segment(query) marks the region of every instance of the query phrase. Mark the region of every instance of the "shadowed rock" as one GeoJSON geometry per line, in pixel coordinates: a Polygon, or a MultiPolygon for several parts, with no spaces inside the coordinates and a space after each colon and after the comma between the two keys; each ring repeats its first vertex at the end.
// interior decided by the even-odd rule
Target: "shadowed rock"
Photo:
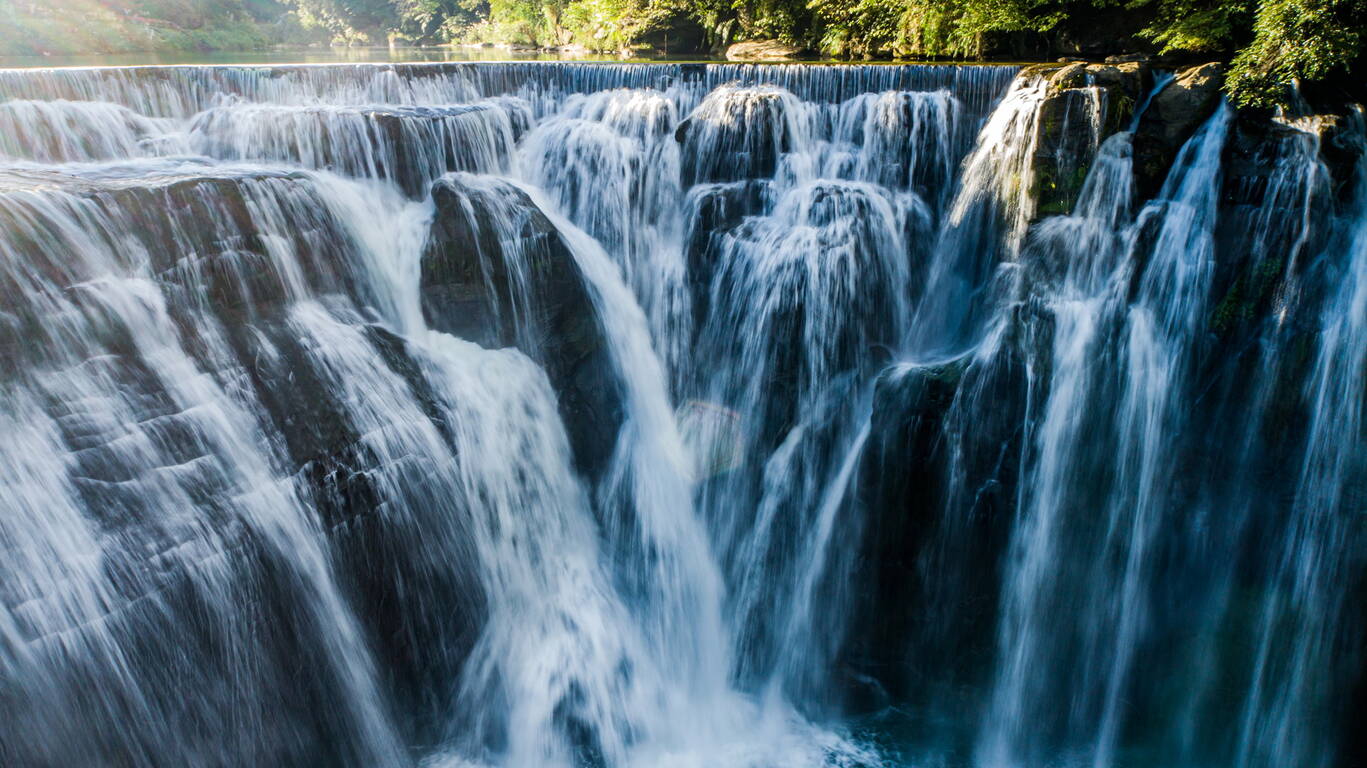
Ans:
{"type": "Polygon", "coordinates": [[[422,261],[421,289],[424,315],[432,328],[457,335],[487,347],[516,347],[543,366],[557,395],[579,471],[597,478],[611,455],[622,420],[622,399],[601,323],[595,310],[588,283],[556,227],[524,192],[508,182],[459,174],[438,181],[431,190],[437,212],[422,261]]]}
{"type": "Polygon", "coordinates": [[[1178,72],[1175,80],[1154,96],[1140,120],[1134,140],[1135,169],[1139,192],[1142,198],[1150,197],[1158,190],[1180,148],[1210,116],[1219,104],[1224,80],[1224,64],[1213,62],[1178,72]]]}

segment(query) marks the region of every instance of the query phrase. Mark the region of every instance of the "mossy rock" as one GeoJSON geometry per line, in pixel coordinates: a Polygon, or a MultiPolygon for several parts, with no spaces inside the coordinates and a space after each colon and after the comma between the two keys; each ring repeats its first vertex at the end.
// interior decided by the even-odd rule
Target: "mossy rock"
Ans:
{"type": "Polygon", "coordinates": [[[1121,130],[1130,119],[1140,96],[1148,88],[1149,74],[1147,67],[1139,63],[1108,65],[1075,63],[1039,72],[1049,78],[1046,100],[1041,104],[1037,127],[1035,152],[1029,189],[1036,206],[1036,217],[1070,213],[1077,200],[1100,144],[1109,136],[1121,130]]]}

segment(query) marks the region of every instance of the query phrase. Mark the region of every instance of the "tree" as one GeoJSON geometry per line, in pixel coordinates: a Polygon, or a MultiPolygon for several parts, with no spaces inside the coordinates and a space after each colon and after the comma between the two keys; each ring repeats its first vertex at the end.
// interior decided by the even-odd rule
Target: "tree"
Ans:
{"type": "Polygon", "coordinates": [[[1362,57],[1363,25],[1367,20],[1367,3],[1362,0],[1263,0],[1257,12],[1252,43],[1240,51],[1234,59],[1227,85],[1233,100],[1239,105],[1274,106],[1285,102],[1289,85],[1298,80],[1325,78],[1337,72],[1346,72],[1362,57]]]}

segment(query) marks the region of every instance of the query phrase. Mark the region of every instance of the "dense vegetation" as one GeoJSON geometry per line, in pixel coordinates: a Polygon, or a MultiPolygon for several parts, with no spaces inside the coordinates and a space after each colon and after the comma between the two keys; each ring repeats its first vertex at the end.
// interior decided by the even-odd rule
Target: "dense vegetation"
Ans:
{"type": "Polygon", "coordinates": [[[1267,106],[1282,100],[1289,82],[1355,74],[1362,80],[1363,33],[1367,26],[1367,0],[810,0],[818,19],[814,27],[820,49],[848,55],[892,54],[912,56],[980,57],[1013,34],[1038,36],[1055,52],[1072,47],[1079,53],[1101,53],[1143,49],[1162,54],[1233,58],[1229,90],[1238,103],[1267,106]]]}
{"type": "Polygon", "coordinates": [[[393,40],[430,43],[480,42],[542,46],[578,46],[610,52],[644,47],[696,54],[748,39],[774,39],[837,57],[1034,58],[1064,54],[1101,55],[1135,50],[1233,60],[1228,89],[1239,103],[1269,105],[1284,97],[1285,85],[1294,79],[1363,78],[1364,31],[1367,27],[1367,0],[0,0],[0,54],[59,52],[253,48],[288,42],[385,43],[393,40]]]}
{"type": "Polygon", "coordinates": [[[279,0],[0,0],[0,55],[26,55],[194,50],[246,50],[284,42],[308,42],[327,38],[303,27],[287,5],[279,0]]]}

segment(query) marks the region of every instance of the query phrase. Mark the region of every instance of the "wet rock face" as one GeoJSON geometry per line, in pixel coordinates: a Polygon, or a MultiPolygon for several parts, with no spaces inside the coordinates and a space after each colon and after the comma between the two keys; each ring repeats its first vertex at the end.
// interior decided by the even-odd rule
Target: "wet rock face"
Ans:
{"type": "MultiPolygon", "coordinates": [[[[57,332],[57,325],[44,314],[52,308],[32,299],[43,293],[35,286],[45,282],[80,304],[83,295],[73,288],[109,268],[99,253],[118,253],[125,266],[145,264],[149,276],[166,294],[169,313],[178,324],[190,323],[189,316],[202,308],[230,329],[273,316],[290,296],[290,273],[319,292],[346,292],[353,287],[341,241],[327,235],[340,228],[307,181],[293,174],[269,173],[207,175],[175,174],[149,182],[91,181],[64,174],[29,171],[0,179],[0,189],[19,193],[0,202],[0,227],[11,233],[3,249],[34,266],[26,278],[13,271],[0,279],[0,300],[5,308],[0,333],[0,359],[14,371],[40,364],[50,345],[33,343],[57,332]],[[261,224],[253,215],[253,203],[265,200],[292,215],[294,228],[275,246],[298,256],[297,272],[284,267],[267,246],[261,224]],[[80,230],[64,229],[58,222],[65,216],[83,222],[80,230]]],[[[126,348],[127,343],[105,339],[126,348]]]]}
{"type": "Polygon", "coordinates": [[[1219,104],[1224,80],[1224,64],[1213,62],[1178,72],[1175,80],[1155,96],[1141,117],[1134,141],[1136,179],[1141,196],[1149,197],[1158,190],[1181,146],[1214,111],[1219,104]]]}
{"type": "Polygon", "coordinates": [[[439,181],[431,188],[436,211],[422,263],[421,286],[423,312],[431,328],[453,334],[491,348],[514,346],[543,366],[557,397],[578,469],[592,479],[600,475],[610,458],[622,420],[622,397],[602,327],[585,278],[569,248],[554,226],[526,194],[509,183],[459,175],[439,181]]]}
{"type": "Polygon", "coordinates": [[[1223,157],[1221,216],[1216,240],[1218,249],[1212,284],[1213,295],[1221,297],[1210,312],[1210,331],[1235,349],[1250,345],[1275,313],[1282,316],[1281,325],[1318,325],[1318,318],[1300,317],[1297,310],[1305,303],[1296,297],[1303,267],[1295,266],[1303,254],[1320,252],[1331,229],[1322,225],[1332,217],[1333,176],[1323,160],[1324,127],[1339,124],[1337,116],[1316,116],[1301,124],[1306,130],[1250,112],[1241,112],[1233,123],[1223,157]]]}
{"type": "MultiPolygon", "coordinates": [[[[0,180],[0,228],[23,235],[5,239],[0,248],[36,266],[36,274],[8,271],[0,292],[22,335],[16,350],[49,359],[17,361],[0,337],[0,366],[74,386],[96,371],[120,396],[52,401],[63,443],[80,449],[76,494],[113,537],[104,554],[115,567],[118,602],[102,621],[101,631],[123,642],[145,644],[119,672],[143,690],[173,692],[164,699],[118,701],[120,711],[151,707],[165,727],[188,733],[189,752],[165,760],[187,765],[207,754],[235,755],[245,763],[278,765],[375,763],[332,712],[349,695],[340,682],[298,661],[320,653],[322,632],[301,609],[319,598],[293,578],[293,557],[227,510],[206,512],[203,526],[169,515],[138,477],[173,469],[187,481],[184,508],[241,492],[225,462],[205,452],[204,414],[233,414],[211,397],[185,408],[201,390],[177,389],[176,380],[201,376],[231,388],[256,414],[278,453],[279,503],[302,502],[315,509],[359,616],[397,696],[414,712],[454,675],[482,609],[468,571],[437,563],[406,544],[437,529],[432,518],[399,518],[383,511],[390,501],[376,480],[400,465],[377,454],[321,377],[313,349],[292,320],[302,290],[354,325],[397,376],[406,377],[418,403],[430,401],[402,339],[377,326],[366,326],[349,302],[355,245],[307,175],[263,172],[209,174],[179,169],[135,182],[36,172],[0,180]],[[172,637],[208,607],[199,562],[209,562],[240,604],[220,613],[170,654],[153,639],[172,637]],[[275,722],[248,746],[200,729],[248,706],[277,713],[275,722]],[[132,404],[128,422],[155,439],[130,452],[128,434],[91,415],[113,402],[132,404]],[[64,329],[97,353],[78,365],[59,354],[34,352],[60,343],[36,343],[40,331],[57,335],[64,329]],[[188,366],[174,377],[148,363],[151,355],[186,353],[188,366]],[[430,595],[444,606],[441,618],[413,610],[412,594],[430,595]],[[122,295],[139,300],[146,311],[119,313],[110,303],[122,295]],[[157,317],[163,302],[167,321],[150,334],[139,317],[157,317]],[[291,228],[273,229],[262,209],[279,210],[291,228]],[[99,290],[102,274],[138,288],[99,290]],[[250,661],[240,668],[224,647],[241,647],[250,661]],[[187,684],[203,695],[185,698],[187,684]],[[233,687],[206,683],[233,679],[233,687]]],[[[102,718],[88,675],[52,675],[25,715],[43,739],[15,745],[17,764],[81,764],[93,754],[120,755],[139,732],[102,718]],[[64,717],[74,703],[91,711],[79,719],[64,717]],[[53,739],[53,724],[77,729],[53,739]]]]}
{"type": "Polygon", "coordinates": [[[1361,141],[1361,125],[1344,114],[1320,114],[1307,121],[1318,138],[1321,157],[1326,164],[1337,198],[1346,199],[1351,194],[1361,141]]]}
{"type": "Polygon", "coordinates": [[[1150,86],[1151,76],[1147,66],[1136,61],[1112,64],[1073,63],[1058,69],[1040,68],[1041,75],[1049,78],[1048,94],[1040,109],[1031,180],[1031,193],[1037,203],[1036,212],[1038,217],[1070,213],[1099,147],[1105,138],[1125,127],[1136,107],[1150,86]]]}
{"type": "Polygon", "coordinates": [[[707,185],[696,188],[689,201],[689,223],[685,243],[690,289],[693,300],[694,327],[700,332],[708,315],[710,304],[710,287],[725,248],[727,235],[740,225],[745,218],[762,213],[768,197],[768,182],[753,180],[726,184],[707,185]]]}
{"type": "Polygon", "coordinates": [[[490,173],[503,171],[516,142],[532,120],[527,104],[516,99],[490,99],[473,105],[431,106],[299,107],[266,105],[221,107],[201,113],[191,125],[191,145],[198,151],[213,157],[234,160],[271,159],[358,177],[378,177],[393,181],[410,197],[421,197],[433,181],[445,173],[459,171],[490,173]]]}
{"type": "Polygon", "coordinates": [[[959,359],[931,366],[889,368],[881,374],[875,390],[873,428],[862,463],[861,504],[888,512],[871,518],[862,538],[860,584],[866,602],[857,608],[878,617],[859,624],[873,629],[852,643],[847,664],[878,681],[894,699],[954,699],[957,706],[974,706],[963,694],[982,682],[980,677],[990,665],[1000,569],[1015,508],[1018,454],[1022,447],[1021,419],[1027,410],[1028,386],[1024,348],[1015,342],[1004,345],[992,359],[959,359]],[[884,607],[905,598],[912,593],[922,612],[889,614],[884,607]],[[920,659],[924,671],[909,675],[906,658],[920,659]],[[950,553],[972,553],[968,558],[950,557],[950,553]]]}
{"type": "Polygon", "coordinates": [[[675,137],[681,145],[681,178],[684,188],[701,183],[771,178],[775,174],[782,155],[792,150],[794,143],[796,101],[791,93],[775,87],[723,87],[712,92],[694,112],[676,128],[675,137]]]}
{"type": "MultiPolygon", "coordinates": [[[[944,483],[952,449],[944,435],[944,421],[953,404],[967,366],[960,360],[949,364],[883,372],[876,385],[873,423],[877,425],[860,468],[871,482],[861,483],[867,497],[860,500],[870,508],[897,511],[874,516],[868,524],[862,546],[864,610],[872,616],[887,604],[884,599],[924,580],[919,561],[936,523],[936,512],[948,495],[944,483]]],[[[850,663],[885,686],[895,698],[906,693],[899,646],[912,634],[911,615],[901,613],[864,624],[872,628],[851,653],[850,663]]]]}

